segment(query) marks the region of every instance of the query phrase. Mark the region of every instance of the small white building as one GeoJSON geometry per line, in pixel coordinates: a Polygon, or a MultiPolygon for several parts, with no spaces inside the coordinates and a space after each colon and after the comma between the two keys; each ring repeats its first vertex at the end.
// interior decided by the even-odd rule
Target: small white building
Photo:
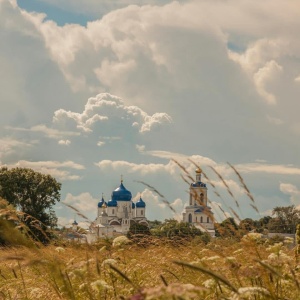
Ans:
{"type": "Polygon", "coordinates": [[[183,214],[183,221],[192,224],[199,229],[204,232],[206,232],[215,237],[214,218],[213,213],[211,209],[208,205],[207,194],[207,188],[205,183],[201,182],[201,175],[202,171],[199,167],[196,170],[196,181],[190,184],[189,197],[189,204],[185,208],[183,214]]]}
{"type": "Polygon", "coordinates": [[[145,202],[141,198],[136,202],[132,202],[132,195],[130,191],[125,188],[123,184],[123,180],[121,180],[120,186],[113,191],[111,196],[111,200],[106,203],[103,197],[98,204],[98,211],[96,220],[92,223],[90,228],[91,234],[95,236],[95,238],[107,237],[111,237],[122,234],[125,234],[129,231],[130,225],[135,223],[142,224],[148,226],[148,222],[146,218],[146,206],[145,202]]]}

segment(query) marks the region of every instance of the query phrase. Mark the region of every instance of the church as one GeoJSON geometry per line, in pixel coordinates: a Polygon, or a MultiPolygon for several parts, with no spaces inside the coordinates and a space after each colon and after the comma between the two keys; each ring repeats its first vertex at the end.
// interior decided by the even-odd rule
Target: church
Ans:
{"type": "Polygon", "coordinates": [[[136,223],[148,226],[148,222],[146,218],[146,203],[142,200],[141,195],[138,201],[134,202],[132,200],[132,195],[130,191],[126,189],[123,183],[123,179],[121,179],[120,186],[113,191],[111,195],[111,199],[107,202],[102,198],[98,204],[97,214],[97,218],[91,225],[90,229],[98,238],[105,237],[111,237],[116,235],[125,234],[129,231],[130,225],[136,223]]]}
{"type": "MultiPolygon", "coordinates": [[[[87,235],[88,242],[93,242],[98,238],[111,237],[127,234],[131,224],[141,224],[149,227],[146,215],[146,204],[140,196],[138,201],[134,202],[130,191],[126,189],[123,183],[123,179],[121,179],[120,185],[112,192],[110,200],[106,202],[103,197],[103,195],[97,206],[97,218],[91,224],[88,236],[87,235]]],[[[215,236],[214,222],[214,218],[212,210],[210,206],[208,206],[207,189],[206,184],[201,181],[202,170],[198,167],[196,170],[196,181],[190,184],[188,205],[184,209],[182,216],[184,222],[192,224],[201,231],[209,233],[211,236],[215,236]]]]}
{"type": "Polygon", "coordinates": [[[214,222],[214,218],[213,213],[210,206],[208,206],[207,189],[206,184],[201,181],[201,175],[202,171],[199,167],[196,170],[196,181],[190,184],[189,195],[189,200],[188,204],[185,208],[183,214],[183,222],[191,223],[197,228],[204,232],[208,232],[211,236],[215,236],[214,222]]]}

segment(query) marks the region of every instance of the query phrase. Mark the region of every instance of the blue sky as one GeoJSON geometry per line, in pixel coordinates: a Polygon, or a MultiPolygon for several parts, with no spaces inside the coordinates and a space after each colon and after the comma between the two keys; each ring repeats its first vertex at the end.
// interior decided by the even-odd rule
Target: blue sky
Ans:
{"type": "MultiPolygon", "coordinates": [[[[75,206],[92,220],[96,217],[95,208],[103,192],[107,201],[118,184],[123,173],[125,185],[137,199],[140,192],[147,205],[147,215],[149,219],[179,218],[188,198],[186,183],[181,179],[182,171],[174,161],[178,161],[194,176],[192,160],[203,168],[216,188],[208,184],[211,203],[217,217],[222,218],[219,206],[229,215],[232,207],[243,217],[259,218],[270,213],[275,206],[300,205],[300,124],[299,120],[300,68],[300,45],[298,37],[300,26],[300,9],[297,1],[270,0],[264,1],[169,1],[144,0],[136,1],[26,0],[20,1],[0,0],[0,73],[2,79],[0,83],[1,106],[0,119],[0,165],[29,167],[54,176],[62,183],[62,201],[75,206]],[[227,163],[231,163],[240,172],[256,200],[260,213],[256,213],[251,207],[248,198],[237,177],[227,163]],[[157,188],[176,209],[176,216],[162,203],[161,198],[138,181],[143,181],[157,188]],[[238,209],[221,181],[211,168],[215,168],[222,176],[241,205],[238,209]]],[[[56,208],[60,224],[71,224],[74,217],[74,213],[59,203],[56,208]]]]}

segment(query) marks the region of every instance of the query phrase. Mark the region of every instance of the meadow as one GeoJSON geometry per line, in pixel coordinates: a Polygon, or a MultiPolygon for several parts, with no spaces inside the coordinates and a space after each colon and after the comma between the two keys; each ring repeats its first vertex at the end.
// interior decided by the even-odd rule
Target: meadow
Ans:
{"type": "Polygon", "coordinates": [[[284,242],[273,243],[256,233],[250,233],[239,240],[216,238],[205,244],[196,238],[188,240],[174,237],[173,239],[140,236],[131,241],[124,236],[118,237],[113,240],[105,239],[93,245],[73,243],[35,247],[0,248],[0,299],[129,299],[133,300],[154,299],[300,299],[300,269],[298,263],[298,258],[291,240],[287,238],[284,242]]]}

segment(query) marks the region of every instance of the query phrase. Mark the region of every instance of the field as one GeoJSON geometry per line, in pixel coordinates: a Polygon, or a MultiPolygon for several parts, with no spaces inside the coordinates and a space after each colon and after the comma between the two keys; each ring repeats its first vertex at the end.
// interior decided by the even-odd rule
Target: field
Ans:
{"type": "Polygon", "coordinates": [[[150,237],[143,237],[130,241],[124,237],[120,237],[115,240],[103,240],[94,245],[74,244],[65,244],[36,248],[1,248],[0,253],[0,299],[130,299],[134,300],[153,299],[300,299],[300,288],[299,284],[300,272],[295,254],[295,250],[290,240],[280,243],[271,244],[268,240],[263,240],[259,234],[249,234],[239,242],[228,239],[215,239],[206,245],[196,239],[188,241],[179,239],[161,239],[150,237]]]}

